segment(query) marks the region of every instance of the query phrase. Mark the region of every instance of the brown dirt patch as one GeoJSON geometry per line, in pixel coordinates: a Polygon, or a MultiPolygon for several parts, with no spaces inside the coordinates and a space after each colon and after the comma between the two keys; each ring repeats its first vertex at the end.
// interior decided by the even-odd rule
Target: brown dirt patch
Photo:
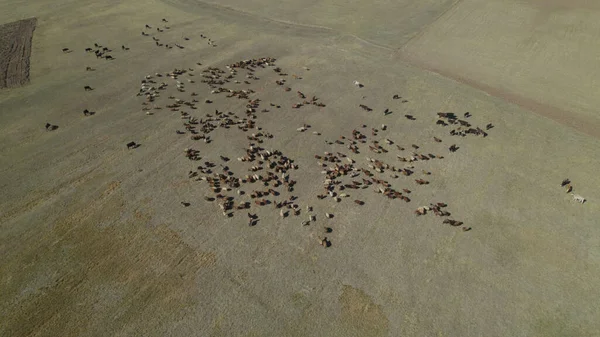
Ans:
{"type": "Polygon", "coordinates": [[[19,87],[29,83],[30,58],[31,52],[31,44],[34,30],[37,22],[37,18],[31,18],[0,25],[0,88],[10,88],[19,87]]]}
{"type": "Polygon", "coordinates": [[[345,326],[352,327],[358,332],[357,336],[388,336],[389,322],[380,305],[375,304],[371,298],[361,290],[348,285],[344,285],[341,295],[339,299],[341,306],[341,318],[345,326]]]}

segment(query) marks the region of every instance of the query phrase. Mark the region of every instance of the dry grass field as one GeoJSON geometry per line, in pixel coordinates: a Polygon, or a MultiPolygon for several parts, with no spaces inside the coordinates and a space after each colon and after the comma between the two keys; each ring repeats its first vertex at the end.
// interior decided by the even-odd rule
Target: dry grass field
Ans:
{"type": "Polygon", "coordinates": [[[474,1],[466,0],[459,3],[433,24],[429,26],[402,48],[406,59],[417,62],[422,66],[444,74],[508,99],[529,109],[580,130],[597,136],[600,129],[600,116],[597,108],[600,104],[600,98],[596,93],[599,82],[600,70],[596,54],[600,47],[600,42],[596,37],[600,32],[600,22],[597,15],[600,8],[600,4],[592,1],[474,1]]]}
{"type": "Polygon", "coordinates": [[[592,52],[584,37],[592,34],[599,15],[595,7],[527,2],[431,2],[404,1],[374,6],[360,2],[221,2],[223,6],[188,0],[95,2],[88,0],[53,3],[0,1],[0,24],[36,16],[29,85],[0,92],[0,336],[600,336],[597,281],[600,275],[599,138],[590,125],[598,120],[592,109],[593,61],[585,72],[576,49],[556,51],[560,40],[592,52]],[[272,172],[268,160],[240,161],[252,143],[272,152],[281,151],[278,161],[292,160],[297,169],[286,171],[295,184],[290,192],[285,185],[263,185],[244,176],[272,172]],[[322,188],[326,178],[316,156],[327,152],[360,171],[356,177],[340,176],[334,191],[350,195],[338,202],[322,188]],[[554,9],[537,21],[549,29],[532,37],[528,54],[511,50],[534,14],[517,8],[554,9]],[[488,135],[451,136],[457,125],[439,126],[437,112],[451,112],[488,135]],[[214,191],[207,180],[215,172],[246,180],[233,190],[214,191]],[[231,72],[226,65],[266,57],[275,58],[274,64],[231,72]],[[449,217],[415,214],[416,207],[445,202],[449,217]],[[232,209],[230,217],[222,215],[217,194],[232,198],[236,206],[250,201],[250,209],[232,209]],[[283,217],[274,205],[293,196],[301,214],[283,217]],[[553,30],[556,22],[567,19],[578,24],[570,39],[553,30]],[[565,177],[588,202],[577,204],[560,185],[565,177]],[[411,201],[389,198],[376,191],[387,184],[411,201]],[[348,150],[354,130],[366,136],[357,153],[348,150]],[[398,159],[430,153],[436,156],[408,163],[398,159]],[[275,193],[252,199],[251,192],[271,188],[275,193]],[[184,149],[198,150],[199,161],[187,159],[184,149]],[[228,97],[233,92],[211,93],[221,87],[248,98],[228,97]],[[447,217],[465,223],[457,227],[442,223],[447,217]],[[193,140],[193,128],[212,141],[193,140]],[[106,47],[113,60],[94,55],[106,47]],[[366,157],[391,165],[374,167],[366,157]],[[257,100],[255,111],[248,111],[248,100],[257,100]],[[371,151],[367,145],[384,148],[384,154],[371,151]],[[471,42],[468,34],[479,35],[480,43],[471,42]],[[125,144],[133,141],[141,146],[129,150],[125,144]],[[257,214],[250,227],[247,213],[257,214]],[[172,78],[174,68],[186,72],[172,78]],[[206,81],[226,80],[210,87],[206,81]],[[47,132],[45,123],[59,126],[47,132]],[[254,203],[264,197],[270,205],[254,203]],[[499,24],[510,16],[512,25],[499,24]],[[159,93],[149,101],[146,92],[159,93]],[[320,245],[324,236],[332,246],[320,245]],[[317,219],[304,225],[312,213],[317,219]],[[410,177],[399,172],[411,168],[410,177]]]}

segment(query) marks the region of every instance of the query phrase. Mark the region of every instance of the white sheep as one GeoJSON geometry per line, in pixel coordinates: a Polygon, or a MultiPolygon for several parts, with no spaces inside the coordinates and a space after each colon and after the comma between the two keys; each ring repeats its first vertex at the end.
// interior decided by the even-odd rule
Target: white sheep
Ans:
{"type": "Polygon", "coordinates": [[[577,194],[571,193],[570,193],[575,201],[576,201],[583,204],[584,202],[585,204],[586,200],[583,196],[577,194]]]}

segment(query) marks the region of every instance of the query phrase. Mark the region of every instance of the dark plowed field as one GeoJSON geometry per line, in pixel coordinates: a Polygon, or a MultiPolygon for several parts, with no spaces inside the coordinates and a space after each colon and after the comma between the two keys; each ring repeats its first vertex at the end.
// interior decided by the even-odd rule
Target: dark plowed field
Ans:
{"type": "Polygon", "coordinates": [[[0,88],[10,88],[22,86],[29,82],[29,74],[32,36],[37,22],[37,18],[31,18],[0,25],[0,88]]]}

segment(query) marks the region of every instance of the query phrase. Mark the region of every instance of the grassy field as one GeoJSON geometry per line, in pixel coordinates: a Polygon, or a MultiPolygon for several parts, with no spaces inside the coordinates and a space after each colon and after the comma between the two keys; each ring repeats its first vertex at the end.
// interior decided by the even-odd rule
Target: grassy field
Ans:
{"type": "Polygon", "coordinates": [[[462,1],[402,48],[405,56],[421,65],[508,99],[540,114],[588,133],[593,133],[597,138],[600,127],[600,118],[596,108],[600,102],[594,90],[598,85],[598,67],[590,67],[598,61],[594,55],[600,44],[595,38],[600,32],[600,24],[597,17],[599,7],[589,2],[574,3],[555,1],[549,3],[534,1],[462,1]]]}
{"type": "MultiPolygon", "coordinates": [[[[351,2],[272,3],[223,1],[228,8],[186,0],[97,3],[90,1],[0,3],[0,24],[34,16],[39,20],[33,38],[29,86],[0,91],[0,306],[1,336],[568,336],[600,336],[597,280],[600,276],[598,166],[599,139],[588,126],[598,118],[592,113],[593,62],[575,62],[573,54],[552,53],[560,41],[592,49],[583,37],[593,35],[597,8],[563,6],[558,1],[539,27],[578,17],[578,29],[569,39],[554,30],[533,36],[527,53],[519,53],[508,37],[525,38],[522,28],[536,13],[542,4],[519,2],[477,4],[466,0],[457,4],[408,1],[374,6],[351,2]],[[183,129],[180,113],[166,108],[170,96],[199,102],[187,112],[201,120],[218,110],[246,117],[246,100],[211,94],[201,71],[259,57],[274,57],[285,76],[268,67],[256,71],[252,80],[242,71],[223,88],[254,90],[249,99],[261,99],[255,122],[274,137],[260,145],[280,151],[299,165],[289,176],[298,182],[293,192],[283,192],[279,200],[294,194],[302,215],[282,218],[272,205],[234,212],[233,218],[224,217],[216,203],[203,200],[212,193],[208,185],[187,176],[206,161],[229,166],[237,176],[247,175],[250,164],[235,160],[246,154],[250,134],[260,131],[218,128],[210,133],[210,144],[174,132],[183,129]],[[445,158],[413,162],[415,175],[392,178],[389,171],[374,176],[389,181],[395,190],[410,189],[410,202],[390,200],[368,188],[349,191],[350,197],[338,203],[331,198],[320,200],[324,177],[314,155],[343,152],[367,170],[367,156],[402,168],[396,156],[411,156],[412,144],[420,146],[416,152],[441,155],[445,158]],[[170,72],[175,68],[189,71],[178,79],[185,83],[185,92],[177,92],[174,78],[153,78],[170,85],[150,106],[162,107],[149,115],[142,111],[144,96],[136,96],[146,75],[170,72]],[[439,112],[472,113],[469,122],[483,128],[492,122],[488,137],[456,137],[435,123],[439,112]],[[390,151],[379,155],[362,145],[358,155],[333,142],[357,129],[390,151]],[[413,210],[431,202],[446,202],[452,218],[463,221],[470,231],[446,225],[434,214],[417,217],[413,210]],[[535,102],[566,112],[581,125],[530,110],[535,102]],[[588,202],[577,205],[559,184],[566,177],[588,202]],[[292,108],[299,100],[297,90],[327,105],[292,108]],[[85,51],[96,43],[110,48],[113,62],[85,51]],[[184,155],[186,147],[200,151],[201,161],[189,161],[184,155]],[[318,221],[303,227],[309,205],[314,208],[318,221]],[[145,31],[165,44],[180,44],[184,49],[159,47],[145,31]],[[247,212],[258,214],[258,225],[248,226],[247,212]],[[333,245],[324,249],[318,239],[326,235],[333,245]],[[43,129],[46,122],[60,126],[50,133],[43,129]],[[125,144],[133,140],[142,146],[128,151],[125,144]],[[384,144],[387,137],[406,151],[384,144]],[[427,186],[414,183],[420,177],[431,181],[427,186]],[[454,154],[447,150],[452,143],[460,147],[454,154]],[[304,123],[311,126],[307,132],[297,132],[304,123]],[[544,69],[545,81],[534,81],[544,69]],[[408,102],[391,99],[396,93],[408,102]],[[96,112],[84,117],[83,108],[96,112]],[[469,33],[482,41],[472,43],[469,33]],[[500,24],[510,16],[513,24],[500,24]],[[274,83],[285,77],[285,86],[274,83]]],[[[251,198],[227,192],[238,201],[251,198]]]]}

